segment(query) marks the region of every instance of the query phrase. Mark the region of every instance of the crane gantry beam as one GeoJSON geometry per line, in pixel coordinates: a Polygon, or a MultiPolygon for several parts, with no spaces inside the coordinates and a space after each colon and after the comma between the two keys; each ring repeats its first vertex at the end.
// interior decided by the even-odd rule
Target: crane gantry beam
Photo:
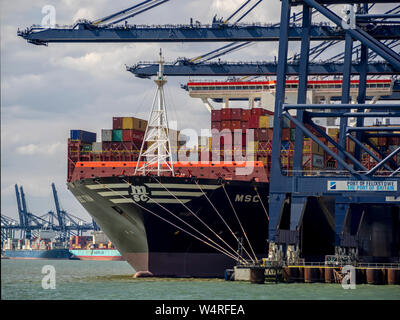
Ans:
{"type": "MultiPolygon", "coordinates": [[[[191,63],[187,63],[183,62],[165,64],[164,69],[165,74],[169,76],[242,76],[255,75],[259,76],[270,75],[276,75],[277,71],[277,62],[216,62],[195,64],[191,63]]],[[[343,63],[325,62],[309,63],[309,75],[343,75],[343,63]]],[[[154,63],[139,63],[133,66],[126,66],[127,70],[139,78],[148,78],[157,74],[158,66],[154,63]]],[[[387,75],[400,74],[400,71],[394,69],[390,64],[382,62],[374,62],[368,64],[368,68],[367,73],[371,75],[387,75]]],[[[287,75],[299,75],[299,63],[287,63],[287,75]]],[[[361,65],[357,64],[352,64],[352,74],[356,74],[360,72],[361,65]]]]}
{"type": "MultiPolygon", "coordinates": [[[[30,43],[38,45],[47,45],[48,43],[111,42],[109,43],[124,42],[220,42],[243,41],[279,41],[280,27],[276,25],[259,25],[255,24],[243,25],[219,25],[215,26],[207,25],[173,25],[143,26],[137,25],[131,26],[127,25],[113,26],[94,26],[88,23],[78,23],[74,27],[58,28],[54,28],[32,27],[22,31],[19,29],[17,34],[26,40],[30,43]]],[[[311,26],[310,35],[311,41],[336,40],[344,40],[345,36],[345,30],[334,26],[319,24],[315,24],[311,26]]],[[[400,25],[393,24],[387,24],[374,29],[369,32],[370,35],[379,40],[393,39],[400,39],[400,25]]],[[[290,25],[288,36],[290,41],[301,41],[302,30],[302,26],[290,25]]]]}

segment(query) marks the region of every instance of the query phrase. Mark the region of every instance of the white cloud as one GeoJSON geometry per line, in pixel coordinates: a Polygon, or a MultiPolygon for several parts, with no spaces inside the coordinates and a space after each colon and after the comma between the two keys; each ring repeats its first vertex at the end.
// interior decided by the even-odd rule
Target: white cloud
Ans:
{"type": "Polygon", "coordinates": [[[65,147],[65,143],[57,142],[56,143],[48,144],[33,144],[33,143],[26,145],[20,146],[16,148],[16,152],[22,155],[39,155],[52,156],[60,152],[64,151],[65,147]]]}

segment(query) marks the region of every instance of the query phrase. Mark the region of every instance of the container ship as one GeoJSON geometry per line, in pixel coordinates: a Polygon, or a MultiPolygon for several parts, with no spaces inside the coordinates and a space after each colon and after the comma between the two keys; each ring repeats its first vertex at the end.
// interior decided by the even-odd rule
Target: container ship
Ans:
{"type": "MultiPolygon", "coordinates": [[[[43,232],[40,232],[40,235],[31,239],[6,239],[3,243],[3,255],[10,259],[50,259],[70,259],[71,255],[68,249],[60,242],[45,236],[43,232]]],[[[51,232],[46,232],[46,234],[53,233],[51,232]]]]}
{"type": "MultiPolygon", "coordinates": [[[[154,162],[148,166],[158,166],[159,174],[138,174],[136,169],[144,165],[139,157],[144,150],[152,148],[152,141],[144,141],[148,124],[145,120],[132,117],[113,117],[113,129],[102,129],[102,141],[97,142],[94,134],[89,134],[73,129],[68,144],[68,188],[94,219],[124,258],[136,270],[136,276],[163,276],[222,277],[223,270],[231,268],[239,261],[255,262],[268,254],[268,202],[274,113],[264,108],[255,107],[250,108],[226,108],[211,111],[211,137],[200,137],[197,149],[181,143],[172,144],[172,158],[177,160],[179,154],[190,160],[166,162],[161,165],[154,162]],[[197,159],[192,161],[188,153],[196,155],[197,159]],[[87,141],[75,137],[90,137],[87,141]],[[173,165],[173,171],[167,169],[173,165]]],[[[310,256],[333,254],[333,243],[327,243],[326,235],[333,236],[332,223],[333,217],[328,214],[310,218],[314,211],[327,212],[317,200],[306,206],[304,217],[308,236],[302,238],[303,244],[311,244],[303,251],[310,256]],[[328,252],[320,250],[329,247],[328,252]]],[[[321,147],[310,139],[305,137],[303,151],[303,170],[311,175],[325,169],[336,169],[336,161],[330,158],[321,147]]],[[[295,129],[288,123],[283,123],[281,157],[282,169],[292,175],[295,129]]],[[[400,141],[389,140],[383,137],[373,143],[382,150],[399,145],[400,141]]],[[[372,247],[376,248],[376,243],[372,244],[366,240],[363,255],[372,257],[372,247]]],[[[377,162],[366,153],[363,157],[363,165],[369,168],[377,162]]],[[[322,127],[334,140],[338,141],[338,129],[322,127]]],[[[365,231],[373,225],[371,213],[366,220],[365,231]]],[[[348,151],[354,152],[355,146],[350,140],[346,147],[348,151]]],[[[381,221],[377,224],[392,229],[391,225],[381,221]]],[[[312,126],[308,127],[316,136],[322,137],[312,126]]],[[[334,147],[326,142],[329,148],[337,152],[334,147]]],[[[289,209],[285,205],[282,215],[289,209]]],[[[282,224],[291,223],[283,219],[282,224]]],[[[382,211],[382,217],[388,215],[382,211]]]]}
{"type": "Polygon", "coordinates": [[[123,259],[120,253],[103,233],[104,232],[94,231],[92,236],[72,236],[70,240],[70,245],[69,250],[71,254],[71,259],[76,260],[88,260],[111,261],[119,261],[123,260],[123,259]]]}

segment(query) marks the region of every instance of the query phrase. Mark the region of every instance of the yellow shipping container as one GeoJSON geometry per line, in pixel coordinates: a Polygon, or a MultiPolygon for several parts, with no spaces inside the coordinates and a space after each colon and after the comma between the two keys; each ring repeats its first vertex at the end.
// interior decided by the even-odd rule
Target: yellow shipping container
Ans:
{"type": "Polygon", "coordinates": [[[378,146],[378,138],[376,137],[371,137],[370,140],[371,141],[373,145],[378,146]]]}
{"type": "Polygon", "coordinates": [[[329,136],[333,137],[338,136],[339,132],[339,128],[328,128],[328,136],[329,136]]]}
{"type": "Polygon", "coordinates": [[[147,126],[147,121],[145,120],[140,119],[136,118],[132,118],[133,120],[133,125],[132,129],[134,129],[140,131],[145,131],[147,126]]]}
{"type": "Polygon", "coordinates": [[[315,154],[324,155],[324,151],[319,145],[309,138],[305,138],[304,141],[303,149],[303,153],[310,153],[315,154]]]}
{"type": "Polygon", "coordinates": [[[269,128],[269,116],[260,116],[259,119],[259,128],[269,128]]]}
{"type": "Polygon", "coordinates": [[[131,117],[124,117],[122,123],[122,129],[133,129],[133,118],[131,117]]]}

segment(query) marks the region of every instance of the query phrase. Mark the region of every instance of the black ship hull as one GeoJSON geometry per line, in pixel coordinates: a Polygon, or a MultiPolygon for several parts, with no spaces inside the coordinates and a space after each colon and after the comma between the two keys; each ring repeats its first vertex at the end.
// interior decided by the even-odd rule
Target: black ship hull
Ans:
{"type": "Polygon", "coordinates": [[[214,179],[195,179],[178,177],[110,177],[82,180],[69,183],[69,189],[107,235],[122,255],[139,275],[190,277],[222,277],[225,269],[234,267],[239,256],[249,261],[266,257],[268,250],[268,221],[267,214],[268,184],[242,181],[221,181],[214,179]]]}

